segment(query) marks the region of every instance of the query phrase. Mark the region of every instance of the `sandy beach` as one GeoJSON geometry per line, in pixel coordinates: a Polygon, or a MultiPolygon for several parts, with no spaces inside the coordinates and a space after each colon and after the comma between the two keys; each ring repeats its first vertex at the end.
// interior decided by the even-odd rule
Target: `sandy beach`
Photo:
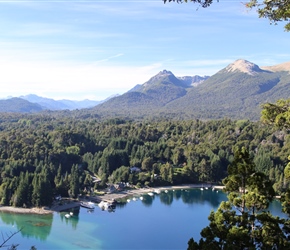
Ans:
{"type": "MultiPolygon", "coordinates": [[[[87,199],[101,202],[103,200],[108,201],[112,201],[124,198],[130,196],[140,196],[147,193],[151,192],[155,192],[176,189],[202,188],[200,187],[206,188],[223,189],[223,186],[219,186],[207,184],[189,184],[185,185],[171,186],[156,187],[152,187],[136,189],[130,189],[122,191],[111,193],[107,193],[101,196],[97,196],[87,197],[87,199]]],[[[0,212],[16,213],[27,214],[49,214],[55,212],[59,212],[70,209],[75,207],[80,206],[80,202],[69,198],[65,198],[61,203],[62,204],[54,203],[51,207],[33,208],[23,208],[8,206],[0,206],[0,212]]]]}

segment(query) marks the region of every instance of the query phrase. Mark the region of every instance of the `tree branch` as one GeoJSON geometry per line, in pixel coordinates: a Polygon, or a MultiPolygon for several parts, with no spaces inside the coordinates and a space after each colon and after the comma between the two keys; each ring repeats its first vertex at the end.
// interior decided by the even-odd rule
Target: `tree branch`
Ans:
{"type": "Polygon", "coordinates": [[[10,235],[6,234],[6,239],[3,234],[4,233],[0,233],[2,234],[2,238],[3,242],[0,244],[0,248],[7,247],[8,247],[10,246],[5,244],[11,239],[11,238],[22,230],[22,229],[21,227],[18,231],[14,232],[15,233],[10,232],[10,235]]]}

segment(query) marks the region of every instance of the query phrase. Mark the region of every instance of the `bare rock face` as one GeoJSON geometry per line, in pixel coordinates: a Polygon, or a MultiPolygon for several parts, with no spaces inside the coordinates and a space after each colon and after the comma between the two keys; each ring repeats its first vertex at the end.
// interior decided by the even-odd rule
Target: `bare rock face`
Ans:
{"type": "Polygon", "coordinates": [[[240,59],[239,59],[234,62],[228,65],[225,69],[226,70],[229,72],[234,72],[239,71],[250,75],[254,75],[254,74],[262,71],[259,67],[259,66],[246,60],[240,59]]]}

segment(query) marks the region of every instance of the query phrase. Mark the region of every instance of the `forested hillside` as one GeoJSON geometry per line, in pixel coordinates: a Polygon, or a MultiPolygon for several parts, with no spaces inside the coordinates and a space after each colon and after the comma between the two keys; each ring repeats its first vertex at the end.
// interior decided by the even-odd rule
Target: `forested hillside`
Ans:
{"type": "Polygon", "coordinates": [[[258,170],[263,172],[270,176],[277,194],[286,188],[283,172],[290,150],[290,146],[288,132],[281,130],[277,131],[259,122],[253,122],[246,120],[233,121],[228,119],[209,121],[192,120],[188,121],[128,121],[117,119],[102,121],[93,118],[83,119],[75,119],[70,117],[56,118],[48,114],[44,115],[13,115],[3,114],[0,123],[0,190],[1,204],[19,206],[36,206],[49,205],[55,195],[77,197],[78,194],[86,194],[98,188],[106,187],[107,183],[127,182],[138,186],[147,185],[151,186],[201,182],[218,183],[227,175],[228,164],[233,160],[233,148],[244,146],[249,149],[258,170]],[[141,172],[129,170],[133,166],[140,168],[141,172]],[[93,183],[93,177],[102,181],[93,183]]]}
{"type": "Polygon", "coordinates": [[[230,64],[225,68],[196,85],[187,83],[186,78],[175,77],[172,72],[165,70],[160,72],[142,85],[138,85],[125,94],[115,97],[92,109],[92,111],[103,117],[112,117],[125,116],[136,119],[165,117],[171,119],[222,119],[226,117],[233,119],[242,119],[259,120],[261,110],[261,106],[267,102],[274,102],[279,99],[285,99],[289,98],[290,92],[289,83],[290,85],[290,70],[289,63],[287,63],[262,69],[257,65],[245,60],[240,59],[230,64]]]}

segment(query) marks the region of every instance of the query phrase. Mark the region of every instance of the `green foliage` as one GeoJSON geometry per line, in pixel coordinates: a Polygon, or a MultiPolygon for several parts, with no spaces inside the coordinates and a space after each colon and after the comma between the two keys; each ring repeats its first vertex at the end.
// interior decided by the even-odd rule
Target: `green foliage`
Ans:
{"type": "Polygon", "coordinates": [[[290,127],[290,99],[287,100],[281,99],[276,102],[276,104],[271,103],[267,103],[262,106],[263,109],[261,119],[265,122],[267,122],[276,126],[280,128],[284,127],[289,129],[290,127]]]}
{"type": "MultiPolygon", "coordinates": [[[[191,2],[197,3],[203,7],[204,8],[209,7],[213,2],[213,0],[189,0],[191,2]]],[[[170,2],[174,2],[176,1],[177,3],[188,2],[188,0],[163,0],[165,2],[163,3],[170,2]]],[[[218,3],[218,0],[217,1],[218,3]]]]}
{"type": "Polygon", "coordinates": [[[273,0],[269,1],[265,0],[262,3],[257,0],[250,0],[246,5],[247,7],[252,8],[257,7],[257,13],[258,11],[260,17],[269,19],[271,23],[272,24],[276,24],[281,21],[286,21],[285,29],[286,31],[290,31],[290,21],[289,23],[290,17],[290,5],[289,1],[285,0],[273,0]]]}
{"type": "Polygon", "coordinates": [[[228,177],[224,178],[225,189],[228,193],[228,201],[222,202],[216,212],[212,211],[209,217],[210,224],[200,232],[202,237],[198,243],[191,239],[188,241],[188,250],[199,249],[289,249],[290,243],[288,239],[290,233],[283,227],[288,223],[283,219],[272,216],[269,212],[265,212],[274,196],[274,191],[271,184],[266,175],[256,171],[254,163],[249,153],[245,148],[235,150],[234,158],[233,162],[229,165],[228,172],[228,177]]]}
{"type": "MultiPolygon", "coordinates": [[[[290,15],[290,5],[289,1],[285,0],[270,0],[272,1],[265,0],[261,2],[262,1],[254,0],[249,0],[249,2],[245,3],[245,6],[249,8],[257,8],[257,11],[259,15],[259,17],[263,18],[267,18],[271,23],[272,24],[276,24],[281,21],[286,21],[285,30],[288,31],[290,30],[290,21],[289,23],[290,15]]],[[[178,2],[176,3],[189,2],[197,3],[201,6],[205,8],[210,6],[213,2],[213,0],[162,0],[165,2],[163,3],[170,2],[178,2]]],[[[219,0],[216,1],[219,2],[219,0]]]]}

